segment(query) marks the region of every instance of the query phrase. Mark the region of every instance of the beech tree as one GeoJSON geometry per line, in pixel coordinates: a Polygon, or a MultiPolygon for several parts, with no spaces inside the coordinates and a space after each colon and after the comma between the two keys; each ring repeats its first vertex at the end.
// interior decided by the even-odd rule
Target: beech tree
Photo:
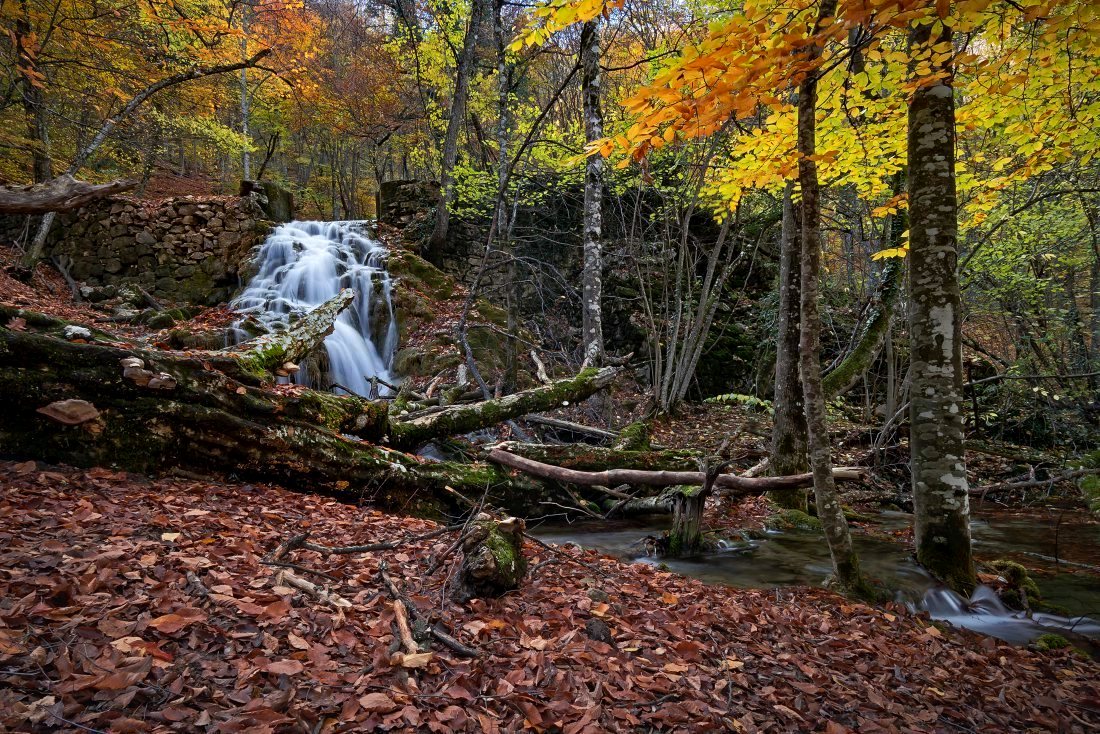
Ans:
{"type": "Polygon", "coordinates": [[[911,36],[911,54],[933,71],[923,77],[909,104],[908,147],[909,193],[909,315],[912,389],[910,446],[917,558],[929,571],[958,591],[969,593],[976,584],[969,524],[969,500],[963,442],[964,436],[960,315],[961,309],[958,275],[958,214],[955,185],[955,126],[951,27],[941,22],[926,20],[914,24],[911,36]],[[941,29],[934,36],[933,25],[941,29]]]}
{"type": "MultiPolygon", "coordinates": [[[[585,173],[583,227],[582,323],[584,358],[593,365],[602,362],[604,350],[601,303],[602,299],[602,257],[601,253],[603,176],[604,162],[601,156],[589,156],[586,162],[585,173]]],[[[597,17],[584,23],[581,30],[580,53],[585,141],[590,145],[603,137],[603,117],[601,105],[602,81],[599,29],[599,21],[597,17]]]]}

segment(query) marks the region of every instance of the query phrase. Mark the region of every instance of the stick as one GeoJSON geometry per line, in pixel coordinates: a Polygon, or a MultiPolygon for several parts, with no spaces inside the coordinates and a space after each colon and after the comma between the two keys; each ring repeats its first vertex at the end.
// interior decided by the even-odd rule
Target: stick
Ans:
{"type": "Polygon", "coordinates": [[[407,654],[412,655],[418,653],[419,649],[413,637],[409,624],[408,615],[404,604],[399,597],[393,601],[393,608],[396,622],[402,644],[407,654]]]}
{"type": "MultiPolygon", "coordinates": [[[[432,625],[423,625],[439,642],[459,655],[466,657],[479,657],[479,652],[475,649],[462,644],[449,634],[439,623],[432,625]]],[[[381,580],[393,598],[400,601],[411,614],[415,620],[423,619],[418,610],[401,592],[387,572],[388,565],[384,559],[379,564],[379,572],[381,580]]]]}

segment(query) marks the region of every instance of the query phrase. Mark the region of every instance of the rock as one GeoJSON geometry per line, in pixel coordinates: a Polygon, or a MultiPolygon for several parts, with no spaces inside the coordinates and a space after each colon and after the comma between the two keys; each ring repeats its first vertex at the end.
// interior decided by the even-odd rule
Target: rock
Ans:
{"type": "Polygon", "coordinates": [[[614,645],[614,639],[609,626],[602,620],[597,618],[593,618],[586,621],[585,628],[586,633],[590,639],[612,645],[614,645]]]}
{"type": "Polygon", "coordinates": [[[93,336],[92,332],[88,329],[84,327],[73,325],[69,325],[64,328],[63,333],[65,339],[71,341],[79,339],[87,340],[91,340],[93,336]]]}
{"type": "Polygon", "coordinates": [[[37,410],[37,412],[46,416],[59,423],[72,426],[79,425],[98,418],[100,414],[93,404],[87,401],[79,399],[70,399],[54,402],[37,410]]]}
{"type": "Polygon", "coordinates": [[[173,327],[176,322],[172,315],[166,312],[161,312],[151,317],[147,322],[147,324],[150,328],[159,330],[173,327]]]}

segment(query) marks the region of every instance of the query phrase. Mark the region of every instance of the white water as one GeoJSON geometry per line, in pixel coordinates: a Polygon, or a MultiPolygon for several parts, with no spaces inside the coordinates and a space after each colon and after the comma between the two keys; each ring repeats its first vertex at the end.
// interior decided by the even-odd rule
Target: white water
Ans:
{"type": "Polygon", "coordinates": [[[397,328],[391,296],[391,280],[385,268],[386,248],[368,235],[363,222],[296,221],[280,225],[267,239],[258,253],[259,272],[229,306],[243,315],[234,325],[234,336],[238,341],[249,338],[240,325],[251,316],[271,331],[285,330],[291,321],[334,297],[344,288],[354,288],[355,300],[336,320],[333,333],[323,342],[329,364],[327,375],[312,374],[305,366],[293,377],[296,382],[322,388],[336,384],[365,397],[371,390],[370,377],[376,377],[391,383],[395,382],[390,370],[397,343],[397,328]]]}

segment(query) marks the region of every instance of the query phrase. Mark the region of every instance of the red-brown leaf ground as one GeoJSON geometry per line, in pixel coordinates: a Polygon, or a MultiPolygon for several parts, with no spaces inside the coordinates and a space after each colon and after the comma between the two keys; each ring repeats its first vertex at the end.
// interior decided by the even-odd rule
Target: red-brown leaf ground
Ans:
{"type": "Polygon", "coordinates": [[[0,729],[15,731],[379,731],[490,732],[528,729],[553,732],[718,731],[1095,731],[1100,724],[1100,667],[1071,653],[1038,654],[970,634],[945,632],[896,608],[874,608],[812,589],[749,591],[707,586],[642,564],[630,565],[573,547],[559,551],[583,566],[529,544],[533,565],[549,559],[520,590],[501,599],[460,605],[439,600],[455,558],[429,579],[421,579],[430,557],[451,545],[447,536],[392,551],[327,559],[299,550],[293,561],[333,576],[332,589],[354,603],[342,621],[331,607],[275,582],[278,569],[262,564],[262,557],[291,535],[308,529],[317,543],[340,544],[385,540],[432,529],[429,521],[392,516],[270,486],[143,478],[99,469],[88,471],[0,462],[0,729]],[[479,659],[461,659],[439,646],[425,667],[411,670],[390,665],[393,608],[377,578],[382,558],[416,603],[481,652],[479,659]],[[587,638],[584,625],[595,617],[609,624],[615,646],[587,638]],[[210,592],[204,597],[188,574],[210,592]]]}

